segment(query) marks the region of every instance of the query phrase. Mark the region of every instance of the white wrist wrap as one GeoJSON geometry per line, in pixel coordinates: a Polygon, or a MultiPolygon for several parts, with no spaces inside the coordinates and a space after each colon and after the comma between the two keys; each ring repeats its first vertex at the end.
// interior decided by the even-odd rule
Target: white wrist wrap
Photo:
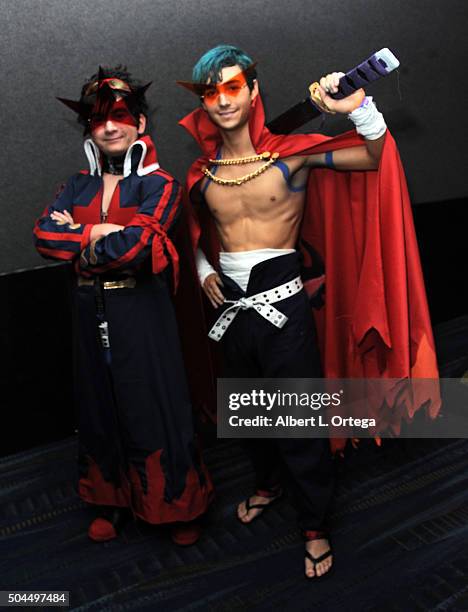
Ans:
{"type": "Polygon", "coordinates": [[[217,271],[211,266],[202,250],[199,248],[197,248],[196,257],[196,265],[199,279],[202,286],[206,278],[211,274],[217,271]]]}
{"type": "Polygon", "coordinates": [[[365,97],[363,102],[360,107],[351,112],[348,117],[354,124],[357,132],[365,138],[369,140],[375,140],[381,137],[385,132],[387,128],[383,115],[378,110],[371,97],[365,97]]]}

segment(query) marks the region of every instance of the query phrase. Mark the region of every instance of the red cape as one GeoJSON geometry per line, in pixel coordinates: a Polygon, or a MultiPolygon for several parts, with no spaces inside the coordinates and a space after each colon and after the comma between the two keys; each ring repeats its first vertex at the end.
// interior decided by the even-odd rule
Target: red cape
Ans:
{"type": "MultiPolygon", "coordinates": [[[[392,420],[385,423],[394,433],[399,434],[401,419],[410,420],[417,409],[423,405],[428,408],[430,417],[435,419],[440,407],[436,355],[406,180],[395,142],[387,130],[378,171],[339,172],[328,169],[315,169],[310,172],[300,237],[323,259],[326,273],[325,307],[314,310],[325,376],[332,378],[421,378],[436,379],[433,384],[418,388],[410,399],[399,396],[393,403],[392,420]]],[[[364,140],[353,131],[332,138],[319,134],[297,135],[274,135],[266,128],[263,105],[259,95],[252,106],[249,122],[251,139],[257,153],[265,151],[278,152],[282,158],[294,155],[305,155],[362,145],[364,140]]],[[[208,165],[208,157],[215,157],[222,140],[218,129],[200,107],[180,122],[200,145],[204,154],[193,163],[187,176],[187,195],[203,176],[202,168],[208,165]]],[[[189,205],[188,214],[193,251],[200,244],[212,264],[216,266],[219,244],[212,219],[205,205],[198,213],[189,205]]],[[[346,441],[332,440],[332,450],[342,449],[346,441]]],[[[311,254],[303,249],[306,263],[311,254]]]]}

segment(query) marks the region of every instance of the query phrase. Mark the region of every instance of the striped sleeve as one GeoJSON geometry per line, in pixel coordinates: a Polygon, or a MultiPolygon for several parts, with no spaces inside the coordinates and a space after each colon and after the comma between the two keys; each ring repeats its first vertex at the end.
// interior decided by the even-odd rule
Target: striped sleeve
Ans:
{"type": "Polygon", "coordinates": [[[52,220],[50,216],[52,212],[57,211],[61,212],[68,211],[73,217],[73,191],[74,177],[72,177],[61,190],[53,204],[45,208],[42,215],[37,221],[33,230],[35,244],[36,248],[41,255],[47,258],[63,260],[71,260],[77,257],[89,241],[92,224],[61,224],[52,220]]]}
{"type": "Polygon", "coordinates": [[[161,240],[161,231],[166,235],[173,227],[179,214],[182,189],[178,182],[170,176],[152,175],[142,182],[142,202],[135,216],[126,226],[123,230],[111,233],[104,237],[87,245],[82,252],[80,260],[80,269],[84,272],[99,274],[107,271],[139,266],[151,253],[154,240],[161,240]],[[152,223],[141,223],[142,215],[152,223]]]}

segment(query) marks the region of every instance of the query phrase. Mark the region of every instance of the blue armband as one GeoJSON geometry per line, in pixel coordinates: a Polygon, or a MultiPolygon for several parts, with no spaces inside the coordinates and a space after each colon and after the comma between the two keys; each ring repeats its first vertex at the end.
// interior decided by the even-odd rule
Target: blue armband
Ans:
{"type": "Polygon", "coordinates": [[[333,151],[327,151],[325,154],[325,166],[331,169],[335,169],[335,167],[333,161],[333,151]]]}

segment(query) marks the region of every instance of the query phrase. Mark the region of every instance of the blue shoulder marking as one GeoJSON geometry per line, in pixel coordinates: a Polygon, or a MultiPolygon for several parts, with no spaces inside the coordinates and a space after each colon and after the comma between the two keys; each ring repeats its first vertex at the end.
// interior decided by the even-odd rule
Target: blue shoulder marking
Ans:
{"type": "Polygon", "coordinates": [[[272,165],[278,167],[281,171],[284,177],[286,182],[289,184],[290,174],[289,168],[286,163],[279,159],[277,159],[272,165]]]}
{"type": "Polygon", "coordinates": [[[272,165],[277,167],[282,173],[289,189],[289,190],[293,192],[297,192],[304,191],[306,187],[306,184],[296,187],[291,184],[290,170],[286,163],[279,159],[272,164],[272,165]]]}

